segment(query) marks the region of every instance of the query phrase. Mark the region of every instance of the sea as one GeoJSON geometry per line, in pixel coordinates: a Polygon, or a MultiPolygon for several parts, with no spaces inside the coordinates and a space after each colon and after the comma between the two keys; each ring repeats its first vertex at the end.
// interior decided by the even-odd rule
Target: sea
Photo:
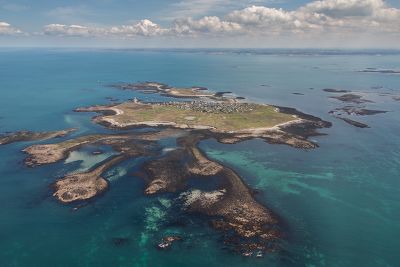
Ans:
{"type": "MultiPolygon", "coordinates": [[[[71,136],[55,140],[14,143],[0,147],[0,266],[52,266],[139,266],[143,267],[164,266],[231,266],[350,266],[357,267],[400,266],[400,74],[380,72],[361,72],[366,69],[387,70],[400,70],[400,51],[392,50],[239,49],[96,49],[0,48],[0,133],[23,130],[44,131],[78,128],[71,136]],[[144,195],[144,180],[137,174],[144,158],[132,159],[110,169],[105,176],[111,184],[106,193],[79,206],[61,204],[52,197],[51,184],[68,172],[88,170],[116,152],[106,149],[102,155],[92,155],[93,147],[85,147],[70,154],[66,160],[55,164],[32,168],[23,165],[26,155],[20,150],[32,144],[57,142],[86,134],[110,131],[91,122],[92,114],[72,112],[77,107],[111,103],[109,97],[122,101],[136,97],[143,101],[158,101],[160,96],[114,89],[112,83],[155,81],[178,87],[203,86],[213,91],[230,91],[233,95],[245,97],[247,101],[291,107],[331,122],[333,127],[319,130],[323,135],[310,138],[320,146],[312,150],[301,150],[284,145],[270,144],[258,139],[232,144],[221,144],[212,139],[201,142],[200,147],[210,158],[220,161],[241,175],[246,184],[257,191],[255,198],[278,216],[283,234],[279,250],[266,253],[262,258],[244,257],[225,247],[222,233],[210,227],[209,218],[196,214],[184,216],[176,206],[178,194],[162,194],[150,197],[144,195]],[[351,119],[368,124],[370,128],[357,128],[333,116],[329,111],[350,105],[333,98],[341,94],[324,92],[325,88],[348,90],[370,101],[356,106],[389,112],[367,116],[349,115],[351,119]],[[180,235],[184,239],[165,251],[156,248],[164,235],[180,235]]],[[[173,149],[175,142],[165,142],[164,150],[173,149]]]]}

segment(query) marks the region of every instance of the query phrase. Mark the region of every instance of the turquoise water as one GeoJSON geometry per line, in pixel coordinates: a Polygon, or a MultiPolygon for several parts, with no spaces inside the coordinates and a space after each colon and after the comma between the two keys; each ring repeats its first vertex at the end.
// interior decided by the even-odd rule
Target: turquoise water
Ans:
{"type": "Polygon", "coordinates": [[[258,259],[243,258],[222,248],[220,234],[209,227],[206,218],[184,216],[174,209],[175,196],[163,195],[148,198],[143,195],[144,182],[135,173],[143,159],[125,162],[106,173],[111,185],[107,193],[74,212],[73,206],[59,204],[51,196],[50,184],[57,178],[69,171],[87,168],[103,159],[91,155],[86,148],[70,156],[69,161],[32,169],[24,167],[22,163],[24,155],[19,151],[31,143],[19,143],[0,147],[0,266],[260,266],[399,266],[400,209],[400,104],[383,92],[400,96],[400,76],[375,73],[361,73],[356,71],[370,67],[393,69],[400,69],[400,53],[393,51],[389,53],[358,51],[328,53],[323,51],[151,51],[2,49],[0,53],[0,132],[20,130],[54,130],[78,126],[78,135],[107,130],[90,122],[90,114],[76,114],[70,111],[79,106],[108,103],[107,97],[126,99],[136,96],[149,101],[157,99],[155,95],[143,95],[111,89],[105,85],[118,82],[156,81],[178,86],[205,86],[216,91],[230,91],[254,101],[294,107],[332,122],[333,128],[322,130],[328,135],[311,138],[319,143],[320,147],[312,151],[297,150],[283,145],[270,145],[256,139],[233,145],[224,145],[211,140],[203,142],[201,146],[210,157],[225,163],[241,174],[248,184],[259,191],[258,200],[273,210],[281,219],[285,233],[281,252],[258,259]],[[367,107],[391,111],[385,114],[355,118],[370,125],[368,129],[355,128],[329,115],[328,111],[344,105],[323,92],[323,88],[346,89],[362,93],[367,99],[375,100],[367,107]],[[169,251],[159,251],[154,247],[164,234],[179,234],[185,237],[185,241],[178,243],[169,251]],[[125,245],[117,246],[112,242],[113,238],[128,238],[125,245]],[[173,224],[180,215],[185,226],[173,224]]]}

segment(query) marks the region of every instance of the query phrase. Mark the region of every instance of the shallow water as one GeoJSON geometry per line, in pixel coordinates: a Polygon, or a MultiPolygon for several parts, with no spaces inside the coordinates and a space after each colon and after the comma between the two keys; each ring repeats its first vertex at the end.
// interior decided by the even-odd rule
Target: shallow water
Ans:
{"type": "MultiPolygon", "coordinates": [[[[312,151],[297,150],[283,145],[270,145],[258,139],[233,145],[224,145],[211,140],[202,142],[201,146],[208,156],[224,163],[240,173],[248,184],[259,191],[257,199],[270,208],[280,217],[286,231],[281,252],[268,255],[262,259],[248,259],[222,249],[220,234],[209,227],[206,218],[185,216],[173,208],[178,195],[162,195],[148,198],[143,195],[144,183],[137,173],[141,158],[125,162],[110,170],[106,176],[110,182],[110,190],[76,211],[71,206],[58,204],[51,196],[50,184],[58,177],[80,168],[89,168],[101,160],[101,156],[95,156],[86,148],[70,156],[70,164],[59,163],[32,169],[24,167],[21,163],[24,157],[20,150],[32,143],[19,143],[0,147],[0,230],[0,266],[288,266],[398,266],[400,261],[398,250],[400,210],[400,103],[381,93],[400,95],[400,76],[375,73],[361,73],[356,71],[371,67],[399,70],[400,53],[393,51],[386,53],[375,51],[338,51],[334,53],[322,51],[152,51],[72,50],[27,49],[23,50],[2,49],[0,53],[0,131],[31,130],[54,130],[73,127],[80,128],[73,136],[107,130],[90,122],[91,114],[73,113],[73,109],[80,106],[108,103],[109,96],[123,100],[136,96],[147,101],[161,99],[156,96],[116,90],[106,86],[118,82],[157,81],[176,86],[204,86],[216,91],[229,91],[254,101],[292,107],[333,122],[333,127],[322,131],[328,135],[311,138],[319,143],[320,147],[312,151]],[[355,128],[329,115],[328,111],[345,105],[329,97],[333,95],[322,91],[323,88],[346,89],[359,92],[376,103],[367,104],[368,108],[389,110],[386,114],[354,118],[370,125],[368,129],[355,128]],[[171,251],[159,251],[154,247],[164,234],[181,234],[186,240],[175,244],[171,251]],[[112,238],[125,238],[129,241],[117,247],[112,238]]],[[[166,151],[174,147],[174,141],[168,140],[163,143],[166,151]]]]}

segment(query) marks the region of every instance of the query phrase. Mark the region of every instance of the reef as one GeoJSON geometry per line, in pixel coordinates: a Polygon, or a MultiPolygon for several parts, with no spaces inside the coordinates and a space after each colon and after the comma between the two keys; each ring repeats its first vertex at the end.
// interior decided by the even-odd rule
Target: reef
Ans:
{"type": "MultiPolygon", "coordinates": [[[[352,119],[343,117],[343,115],[358,116],[366,116],[386,113],[389,111],[370,109],[366,108],[368,103],[374,103],[373,101],[366,99],[361,95],[350,93],[346,93],[344,92],[350,92],[345,90],[329,89],[322,89],[325,91],[330,93],[345,93],[339,96],[333,96],[329,97],[342,101],[348,105],[334,109],[328,112],[335,117],[353,126],[360,128],[368,128],[370,127],[366,124],[356,121],[352,119]]],[[[381,93],[378,95],[382,96],[393,95],[390,93],[381,93]]],[[[373,89],[378,89],[383,87],[376,87],[373,89]]]]}
{"type": "Polygon", "coordinates": [[[209,216],[211,225],[216,229],[225,232],[225,243],[231,244],[235,250],[241,253],[248,251],[266,251],[274,241],[279,238],[278,221],[274,214],[255,200],[253,192],[243,181],[239,175],[229,168],[206,157],[197,146],[200,141],[211,137],[205,132],[201,133],[197,132],[177,139],[178,148],[147,164],[143,168],[146,174],[147,185],[145,189],[145,194],[153,194],[165,192],[182,192],[180,198],[186,211],[195,214],[199,213],[209,216]],[[215,185],[207,190],[188,187],[188,182],[195,177],[200,176],[204,184],[215,185]],[[232,240],[241,240],[233,244],[232,240]]]}
{"type": "Polygon", "coordinates": [[[349,124],[356,127],[361,128],[371,128],[366,124],[362,123],[348,118],[344,118],[342,117],[336,116],[336,118],[340,119],[349,124]]]}
{"type": "Polygon", "coordinates": [[[182,239],[182,237],[178,236],[167,236],[163,238],[161,243],[160,243],[156,246],[160,249],[166,249],[170,247],[171,247],[172,244],[177,241],[181,241],[182,239]]]}
{"type": "Polygon", "coordinates": [[[373,103],[373,101],[365,99],[361,96],[360,95],[352,94],[348,93],[350,94],[346,94],[339,96],[332,96],[330,97],[341,101],[344,102],[359,104],[366,103],[373,103]]]}
{"type": "Polygon", "coordinates": [[[112,244],[117,247],[121,247],[129,244],[130,242],[129,238],[121,237],[115,237],[111,239],[112,244]]]}
{"type": "Polygon", "coordinates": [[[367,69],[361,70],[358,72],[369,73],[374,73],[391,74],[400,74],[400,70],[388,69],[369,68],[365,68],[367,69]]]}
{"type": "Polygon", "coordinates": [[[349,115],[365,116],[366,115],[374,115],[379,114],[386,113],[389,111],[377,110],[373,110],[369,109],[361,108],[350,106],[345,106],[347,107],[339,108],[335,109],[329,112],[331,114],[335,114],[340,115],[340,113],[345,113],[349,115]]]}
{"type": "Polygon", "coordinates": [[[326,88],[322,90],[329,93],[347,93],[351,92],[349,90],[341,89],[326,88]]]}
{"type": "Polygon", "coordinates": [[[70,129],[63,130],[57,131],[40,132],[24,131],[19,131],[17,132],[4,134],[0,135],[0,145],[4,145],[16,142],[37,141],[42,141],[54,138],[63,137],[64,137],[70,133],[76,131],[75,127],[70,129]]]}

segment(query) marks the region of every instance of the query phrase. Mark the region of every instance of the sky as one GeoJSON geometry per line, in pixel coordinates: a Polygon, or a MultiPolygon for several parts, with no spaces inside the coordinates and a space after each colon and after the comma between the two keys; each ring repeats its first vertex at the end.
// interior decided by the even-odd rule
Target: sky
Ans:
{"type": "Polygon", "coordinates": [[[198,48],[202,47],[217,48],[319,48],[400,48],[400,0],[322,0],[318,1],[300,0],[150,0],[143,1],[133,0],[0,0],[0,46],[13,47],[27,46],[50,47],[97,47],[150,48],[198,48]]]}

